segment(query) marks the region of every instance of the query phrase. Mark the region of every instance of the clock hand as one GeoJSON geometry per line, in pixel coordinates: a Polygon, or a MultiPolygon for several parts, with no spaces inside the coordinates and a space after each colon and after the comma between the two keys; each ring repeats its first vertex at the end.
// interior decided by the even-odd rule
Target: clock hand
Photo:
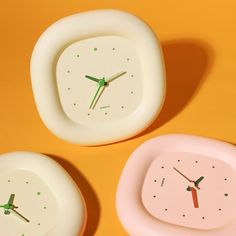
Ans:
{"type": "MultiPolygon", "coordinates": [[[[177,169],[174,167],[173,168],[173,169],[187,180],[190,182],[195,184],[195,181],[194,181],[190,179],[177,169]]],[[[200,189],[197,185],[196,188],[200,189]]]]}
{"type": "Polygon", "coordinates": [[[4,208],[4,212],[8,212],[8,210],[14,208],[19,208],[13,205],[13,204],[15,196],[15,194],[11,194],[9,198],[9,200],[7,204],[1,205],[0,204],[0,208],[4,208]]]}
{"type": "Polygon", "coordinates": [[[15,194],[11,194],[8,202],[9,205],[13,205],[14,200],[15,196],[15,194]]]}
{"type": "Polygon", "coordinates": [[[195,181],[194,182],[195,186],[198,186],[200,182],[204,179],[204,176],[201,176],[200,178],[195,181]]]}
{"type": "Polygon", "coordinates": [[[30,222],[30,221],[17,211],[13,208],[14,209],[10,209],[11,212],[18,217],[24,221],[28,223],[30,222]]]}
{"type": "Polygon", "coordinates": [[[193,203],[195,208],[199,208],[198,198],[197,194],[197,190],[194,188],[189,186],[190,190],[192,194],[193,203]]]}
{"type": "Polygon", "coordinates": [[[94,81],[99,83],[100,79],[87,75],[85,75],[85,78],[87,78],[94,81]]]}
{"type": "Polygon", "coordinates": [[[104,78],[100,80],[99,79],[98,85],[99,83],[99,86],[95,94],[89,107],[90,109],[93,108],[94,110],[94,106],[93,105],[96,98],[101,88],[105,86],[106,85],[105,78],[104,78]]]}
{"type": "Polygon", "coordinates": [[[109,82],[127,73],[128,72],[122,71],[120,72],[115,74],[110,77],[106,78],[105,81],[106,82],[108,83],[109,82]]]}

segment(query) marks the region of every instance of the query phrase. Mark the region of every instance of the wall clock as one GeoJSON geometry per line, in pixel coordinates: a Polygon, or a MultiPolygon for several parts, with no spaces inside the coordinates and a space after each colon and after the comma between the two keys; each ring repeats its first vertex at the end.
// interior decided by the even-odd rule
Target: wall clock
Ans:
{"type": "Polygon", "coordinates": [[[0,184],[1,188],[0,201],[0,229],[1,235],[12,236],[56,236],[75,236],[82,235],[85,227],[86,219],[86,207],[82,196],[71,178],[60,165],[51,159],[43,155],[29,152],[14,152],[0,155],[0,184]]]}
{"type": "Polygon", "coordinates": [[[117,212],[122,223],[130,235],[141,236],[155,236],[159,235],[172,236],[224,236],[222,235],[234,236],[236,231],[236,150],[235,146],[216,140],[194,136],[184,135],[164,135],[148,141],[139,147],[132,155],[128,161],[121,176],[117,192],[117,212]]]}
{"type": "Polygon", "coordinates": [[[159,113],[164,100],[165,88],[165,82],[162,55],[159,43],[153,31],[140,19],[130,14],[116,10],[97,10],[77,14],[62,19],[50,26],[41,36],[36,44],[32,54],[31,63],[31,76],[34,96],[39,113],[44,123],[52,133],[67,141],[84,145],[97,145],[119,141],[135,135],[147,128],[156,118],[159,113]]]}

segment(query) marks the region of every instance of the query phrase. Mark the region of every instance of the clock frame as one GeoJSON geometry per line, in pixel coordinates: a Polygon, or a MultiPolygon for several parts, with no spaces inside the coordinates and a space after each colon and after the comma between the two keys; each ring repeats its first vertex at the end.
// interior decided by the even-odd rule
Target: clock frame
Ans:
{"type": "MultiPolygon", "coordinates": [[[[159,234],[169,236],[186,236],[190,235],[197,236],[220,236],[225,235],[234,236],[236,228],[236,218],[235,209],[236,203],[232,201],[234,198],[235,193],[236,149],[233,145],[227,143],[212,139],[188,135],[177,135],[164,135],[150,140],[141,145],[130,157],[122,173],[118,186],[116,198],[116,206],[118,215],[122,224],[130,235],[140,235],[153,236],[159,234]],[[181,168],[181,162],[190,161],[194,159],[198,162],[203,161],[209,164],[209,171],[204,170],[202,171],[204,178],[200,184],[201,191],[210,186],[207,181],[214,185],[214,181],[210,177],[208,172],[213,171],[217,172],[221,167],[221,163],[224,162],[226,166],[222,167],[224,174],[219,179],[219,185],[222,186],[222,192],[219,191],[219,207],[217,203],[212,205],[215,211],[215,217],[220,216],[221,213],[226,214],[226,219],[213,221],[207,225],[207,220],[206,215],[196,214],[198,222],[190,222],[195,219],[188,217],[191,215],[191,211],[200,212],[196,205],[192,201],[191,193],[187,191],[188,184],[184,178],[177,171],[173,170],[173,175],[179,185],[187,189],[180,189],[186,197],[184,201],[188,206],[189,212],[183,212],[181,206],[176,213],[173,209],[177,209],[177,207],[169,208],[170,204],[164,205],[168,202],[168,198],[174,197],[178,195],[177,190],[171,192],[172,196],[165,196],[160,200],[160,204],[157,203],[157,194],[161,195],[160,188],[154,187],[156,184],[168,186],[167,178],[163,181],[158,174],[165,171],[165,166],[164,159],[167,163],[169,157],[174,157],[169,159],[177,163],[171,163],[176,169],[184,175],[189,176],[193,174],[192,178],[199,178],[202,173],[195,172],[182,167],[188,167],[189,165],[185,163],[181,168]],[[172,220],[165,215],[171,214],[172,220]],[[179,220],[174,220],[177,214],[179,220]],[[181,155],[186,157],[181,160],[181,155]],[[153,176],[158,175],[159,179],[153,176]],[[163,165],[159,162],[163,161],[163,165]],[[229,209],[231,205],[233,209],[229,209]],[[228,211],[229,215],[224,210],[228,211]],[[142,221],[142,224],[137,223],[142,221]]],[[[209,203],[209,199],[205,200],[201,197],[199,204],[209,203]]],[[[200,163],[194,163],[196,168],[200,163]]],[[[218,201],[217,195],[213,201],[218,201]]],[[[213,174],[214,178],[219,175],[213,174]]],[[[189,184],[190,187],[194,186],[189,184]]]]}
{"type": "MultiPolygon", "coordinates": [[[[84,199],[77,186],[67,172],[56,162],[50,158],[44,155],[30,152],[12,152],[0,155],[0,181],[4,187],[1,191],[1,205],[7,202],[8,196],[13,196],[16,209],[22,216],[18,219],[14,216],[13,212],[8,212],[7,205],[5,208],[1,207],[0,212],[2,219],[8,222],[7,227],[10,223],[14,230],[19,228],[20,232],[17,232],[20,236],[28,234],[38,236],[42,235],[42,229],[44,235],[51,236],[55,235],[60,236],[70,235],[73,236],[83,235],[86,223],[86,208],[84,199]],[[24,216],[27,220],[27,222],[22,221],[24,216]],[[17,226],[13,227],[15,223],[17,226]]],[[[1,233],[3,233],[4,224],[1,227],[1,233]]]]}
{"type": "Polygon", "coordinates": [[[31,60],[31,76],[34,98],[41,118],[46,126],[52,133],[66,141],[83,145],[98,145],[115,142],[129,138],[141,132],[149,126],[157,117],[161,109],[164,100],[165,92],[165,75],[161,49],[157,39],[154,33],[147,24],[137,17],[125,12],[117,10],[97,10],[77,14],[63,18],[52,25],[41,35],[34,48],[31,60]],[[72,118],[65,110],[75,109],[77,102],[70,102],[62,104],[61,97],[59,93],[56,74],[56,66],[60,57],[67,48],[77,42],[103,36],[113,36],[122,37],[130,42],[137,53],[140,64],[142,83],[142,94],[139,103],[131,113],[118,119],[111,119],[104,122],[92,122],[84,123],[72,118]]]}

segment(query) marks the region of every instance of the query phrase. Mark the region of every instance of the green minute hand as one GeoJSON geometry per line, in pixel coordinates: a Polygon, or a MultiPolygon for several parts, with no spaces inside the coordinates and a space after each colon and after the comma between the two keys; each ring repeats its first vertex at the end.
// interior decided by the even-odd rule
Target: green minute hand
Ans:
{"type": "Polygon", "coordinates": [[[105,78],[104,78],[100,80],[99,79],[98,85],[99,83],[99,86],[93,98],[89,108],[91,109],[93,105],[95,100],[97,97],[99,93],[100,89],[106,85],[105,78]]]}

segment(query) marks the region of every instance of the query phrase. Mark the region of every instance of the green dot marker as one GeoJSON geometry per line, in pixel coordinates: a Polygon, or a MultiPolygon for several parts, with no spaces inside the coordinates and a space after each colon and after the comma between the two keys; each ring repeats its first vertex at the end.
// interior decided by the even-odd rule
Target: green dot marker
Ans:
{"type": "Polygon", "coordinates": [[[79,54],[77,54],[77,57],[79,57],[79,54]]]}
{"type": "Polygon", "coordinates": [[[97,51],[97,48],[96,47],[92,50],[97,51]]]}
{"type": "Polygon", "coordinates": [[[37,192],[37,195],[41,195],[41,192],[37,192]]]}

